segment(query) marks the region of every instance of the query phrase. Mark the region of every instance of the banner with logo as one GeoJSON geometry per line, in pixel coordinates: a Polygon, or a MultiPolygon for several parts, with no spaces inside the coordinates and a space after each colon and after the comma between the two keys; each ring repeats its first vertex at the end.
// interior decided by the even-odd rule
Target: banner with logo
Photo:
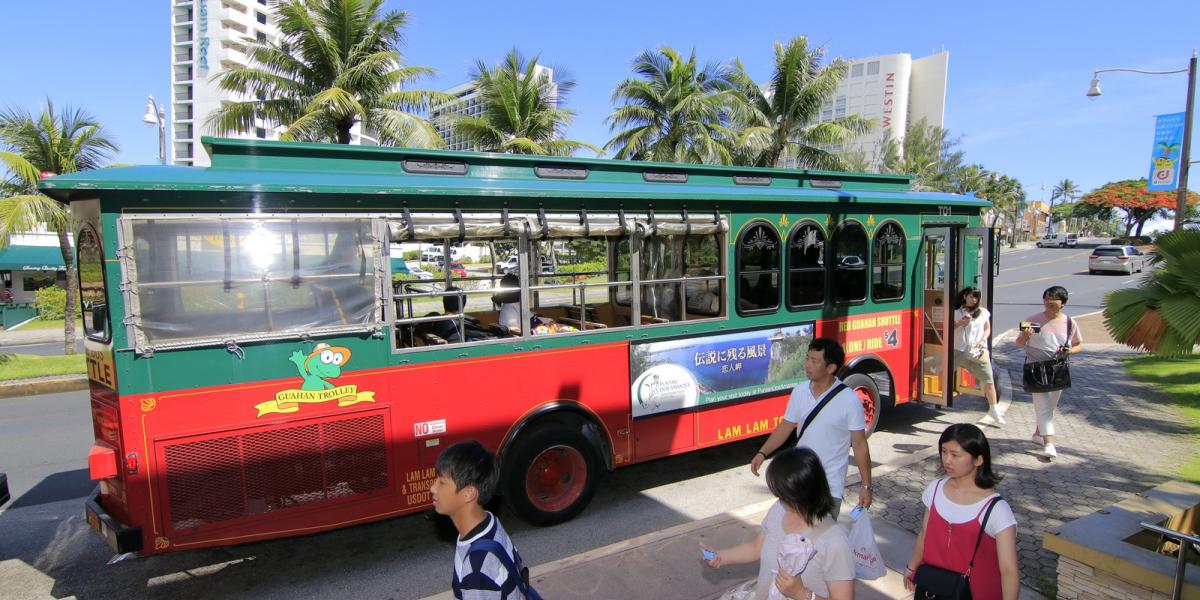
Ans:
{"type": "Polygon", "coordinates": [[[813,337],[814,324],[808,323],[802,325],[771,328],[681,339],[633,344],[631,348],[631,395],[632,417],[637,418],[733,401],[788,389],[807,379],[804,369],[808,346],[813,337]]]}
{"type": "Polygon", "coordinates": [[[1148,191],[1167,191],[1176,189],[1178,180],[1184,128],[1185,122],[1185,113],[1180,113],[1157,115],[1156,120],[1154,145],[1148,182],[1148,191]]]}

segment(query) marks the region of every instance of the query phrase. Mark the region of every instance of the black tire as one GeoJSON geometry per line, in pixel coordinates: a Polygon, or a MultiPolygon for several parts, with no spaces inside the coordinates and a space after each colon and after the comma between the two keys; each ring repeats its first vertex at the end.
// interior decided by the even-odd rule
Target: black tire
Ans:
{"type": "Polygon", "coordinates": [[[536,525],[552,525],[567,521],[579,514],[589,503],[593,496],[600,471],[600,462],[593,447],[579,429],[566,424],[555,423],[521,434],[506,453],[502,469],[501,490],[509,507],[526,522],[536,525]]]}
{"type": "Polygon", "coordinates": [[[842,380],[846,386],[857,394],[863,403],[864,415],[866,422],[865,434],[869,437],[877,428],[879,423],[888,411],[888,400],[881,397],[876,383],[870,376],[860,373],[854,373],[842,380]]]}
{"type": "Polygon", "coordinates": [[[1096,270],[1094,269],[1089,269],[1089,274],[1095,274],[1096,272],[1096,270]]]}

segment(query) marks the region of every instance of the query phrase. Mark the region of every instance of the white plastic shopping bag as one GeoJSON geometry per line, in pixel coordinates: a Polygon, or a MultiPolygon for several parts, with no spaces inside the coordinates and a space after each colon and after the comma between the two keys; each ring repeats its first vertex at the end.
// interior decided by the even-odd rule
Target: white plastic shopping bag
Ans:
{"type": "Polygon", "coordinates": [[[886,568],[876,542],[868,511],[862,510],[850,530],[849,539],[855,562],[855,578],[865,580],[873,580],[882,577],[886,572],[886,568]]]}

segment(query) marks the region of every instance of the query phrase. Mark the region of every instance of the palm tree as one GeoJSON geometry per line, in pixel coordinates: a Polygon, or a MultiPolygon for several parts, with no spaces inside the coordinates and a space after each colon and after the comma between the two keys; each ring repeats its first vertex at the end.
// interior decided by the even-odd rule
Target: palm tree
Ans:
{"type": "Polygon", "coordinates": [[[775,42],[774,72],[766,88],[759,86],[741,68],[736,74],[737,87],[745,97],[747,110],[742,115],[746,126],[739,132],[738,143],[743,164],[766,167],[778,166],[781,156],[795,157],[798,166],[825,169],[841,169],[845,166],[838,154],[824,150],[820,146],[842,145],[871,130],[874,123],[857,115],[848,115],[826,120],[820,119],[822,108],[835,95],[837,87],[848,71],[848,64],[839,58],[822,67],[825,54],[825,47],[810,48],[806,36],[797,36],[787,43],[775,42]]]}
{"type": "Polygon", "coordinates": [[[1138,287],[1115,290],[1106,294],[1104,301],[1105,325],[1116,340],[1127,345],[1165,356],[1191,354],[1200,342],[1200,231],[1177,230],[1163,234],[1157,238],[1153,260],[1160,267],[1151,270],[1138,287]]]}
{"type": "Polygon", "coordinates": [[[964,153],[957,148],[961,141],[957,138],[952,138],[946,129],[930,124],[924,117],[907,126],[904,138],[899,144],[900,152],[891,153],[889,162],[885,164],[885,171],[896,173],[908,173],[914,176],[913,189],[917,191],[948,191],[952,189],[955,174],[962,165],[964,153]]]}
{"type": "Polygon", "coordinates": [[[348,145],[352,126],[359,124],[377,136],[382,144],[421,147],[442,147],[445,143],[429,122],[417,114],[434,103],[451,101],[450,95],[434,91],[402,89],[406,85],[434,73],[429,67],[403,65],[398,48],[403,42],[402,30],[409,16],[403,11],[380,12],[384,0],[280,0],[275,9],[281,36],[278,42],[246,40],[253,65],[233,68],[215,77],[219,88],[256,99],[229,103],[210,115],[207,124],[218,134],[253,131],[259,121],[286,126],[283,140],[333,141],[348,145]]]}
{"type": "Polygon", "coordinates": [[[1056,184],[1053,190],[1049,202],[1050,219],[1051,227],[1047,233],[1052,233],[1054,217],[1054,201],[1059,198],[1063,199],[1063,203],[1069,203],[1079,196],[1079,190],[1076,184],[1069,179],[1065,179],[1056,184]]]}
{"type": "Polygon", "coordinates": [[[592,144],[562,138],[575,113],[562,107],[564,97],[574,88],[576,82],[559,71],[559,78],[552,80],[548,70],[539,66],[537,57],[527,61],[514,47],[501,64],[491,69],[481,60],[477,62],[473,78],[484,107],[481,116],[450,116],[455,131],[484,151],[563,156],[569,156],[580,149],[587,148],[599,155],[603,152],[592,144]]]}
{"type": "Polygon", "coordinates": [[[1011,248],[1016,246],[1017,225],[1021,214],[1025,207],[1026,194],[1021,183],[1017,180],[1001,173],[987,172],[978,195],[992,202],[994,212],[990,227],[994,227],[1001,214],[1008,220],[1010,228],[1009,243],[1011,248]]]}
{"type": "Polygon", "coordinates": [[[11,172],[11,179],[4,184],[5,193],[10,195],[0,200],[0,247],[6,246],[11,235],[36,229],[41,224],[57,232],[66,271],[66,299],[64,321],[64,354],[75,354],[75,322],[78,293],[75,265],[68,235],[71,226],[69,214],[63,205],[37,191],[37,182],[41,173],[62,174],[99,168],[117,151],[117,146],[95,118],[83,111],[67,107],[56,114],[52,101],[48,100],[38,117],[20,109],[6,109],[0,113],[0,160],[11,172]]]}
{"type": "Polygon", "coordinates": [[[633,58],[632,68],[636,76],[620,82],[613,92],[612,101],[619,105],[606,120],[615,135],[603,148],[619,159],[729,164],[732,157],[730,143],[736,136],[727,123],[728,114],[741,99],[733,84],[738,70],[727,63],[698,65],[694,48],[686,60],[672,47],[664,46],[655,51],[643,51],[633,58]]]}

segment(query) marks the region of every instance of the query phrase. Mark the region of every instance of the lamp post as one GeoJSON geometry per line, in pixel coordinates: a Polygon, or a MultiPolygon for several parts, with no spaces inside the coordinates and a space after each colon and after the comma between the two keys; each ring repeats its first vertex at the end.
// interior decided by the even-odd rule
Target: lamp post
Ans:
{"type": "Polygon", "coordinates": [[[165,123],[164,112],[161,105],[156,106],[153,96],[149,94],[146,111],[143,117],[143,122],[152,125],[157,124],[159,136],[159,158],[161,164],[166,165],[166,146],[165,123]]]}
{"type": "Polygon", "coordinates": [[[1095,70],[1087,96],[1093,99],[1101,95],[1100,84],[1098,76],[1103,72],[1129,72],[1154,75],[1176,74],[1188,72],[1188,82],[1179,178],[1174,228],[1177,231],[1182,229],[1187,210],[1188,180],[1192,126],[1194,111],[1195,90],[1197,69],[1197,52],[1194,48],[1188,68],[1168,71],[1151,71],[1127,68],[1116,68],[1095,70]]]}

